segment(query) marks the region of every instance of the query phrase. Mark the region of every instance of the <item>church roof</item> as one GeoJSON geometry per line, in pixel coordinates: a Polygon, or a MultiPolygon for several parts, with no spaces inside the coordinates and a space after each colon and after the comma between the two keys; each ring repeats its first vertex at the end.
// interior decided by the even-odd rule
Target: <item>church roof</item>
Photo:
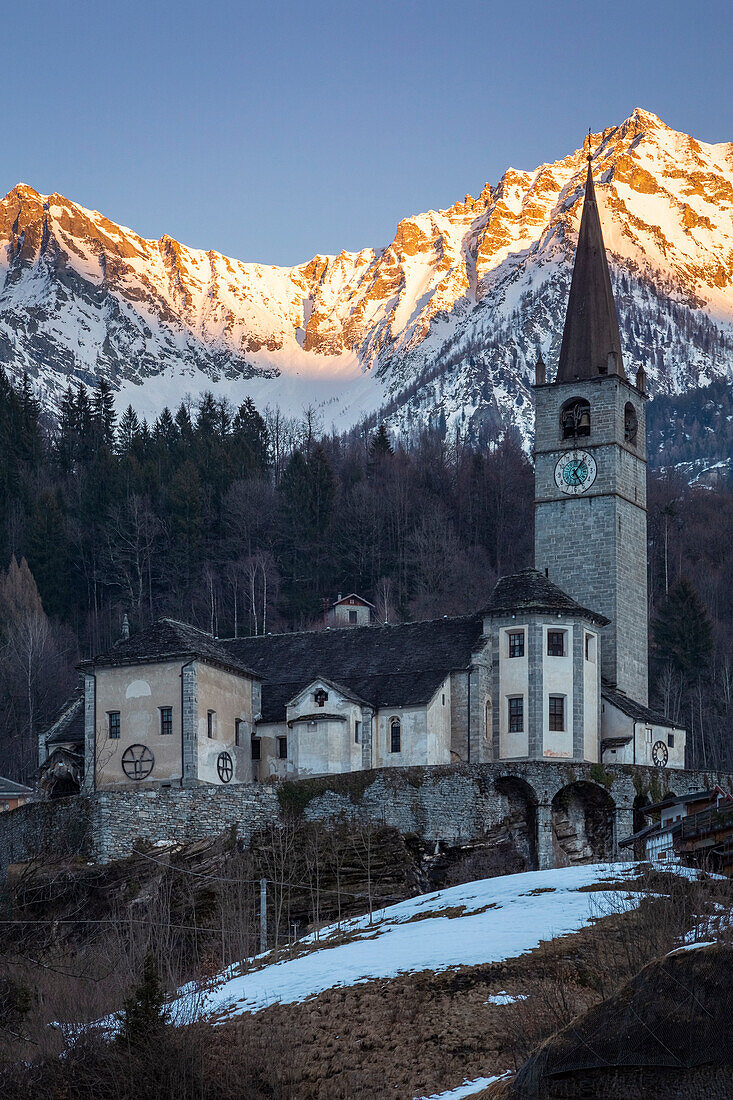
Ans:
{"type": "Polygon", "coordinates": [[[625,378],[622,356],[618,321],[602,233],[589,157],[584,202],[556,378],[557,382],[591,379],[607,374],[615,374],[625,378]]]}
{"type": "Polygon", "coordinates": [[[526,569],[517,573],[500,578],[493,590],[484,611],[485,614],[510,614],[517,611],[529,611],[539,613],[560,613],[570,616],[584,618],[601,626],[608,624],[609,620],[602,615],[580,605],[537,569],[526,569]]]}
{"type": "Polygon", "coordinates": [[[108,651],[80,664],[80,668],[110,667],[129,664],[152,663],[171,660],[198,659],[220,666],[236,673],[259,677],[233,653],[228,651],[221,642],[212,635],[191,625],[168,618],[159,618],[139,632],[120,640],[108,651]]]}
{"type": "Polygon", "coordinates": [[[658,725],[664,727],[685,730],[685,726],[668,718],[661,713],[650,708],[632,699],[623,692],[617,690],[605,681],[602,682],[602,698],[634,721],[644,722],[650,725],[658,725]]]}
{"type": "Polygon", "coordinates": [[[62,744],[83,744],[85,735],[84,710],[84,698],[83,685],[80,683],[74,693],[63,705],[53,723],[49,728],[46,735],[46,742],[47,746],[62,744]]]}
{"type": "Polygon", "coordinates": [[[348,630],[324,630],[226,640],[220,643],[231,656],[255,670],[262,678],[262,721],[284,722],[286,705],[303,688],[324,677],[356,694],[376,708],[418,705],[429,701],[450,671],[468,668],[473,653],[479,648],[483,629],[482,616],[476,615],[393,625],[354,627],[348,630]]]}

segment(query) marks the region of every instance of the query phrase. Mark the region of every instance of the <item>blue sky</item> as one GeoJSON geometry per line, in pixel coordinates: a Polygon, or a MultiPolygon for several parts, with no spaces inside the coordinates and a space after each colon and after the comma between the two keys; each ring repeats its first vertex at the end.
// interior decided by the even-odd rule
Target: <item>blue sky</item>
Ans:
{"type": "Polygon", "coordinates": [[[399,218],[432,207],[443,207],[497,179],[508,165],[529,169],[579,147],[589,125],[596,131],[621,121],[638,105],[704,141],[733,141],[733,21],[728,3],[632,2],[458,2],[395,0],[276,2],[89,0],[26,0],[3,11],[4,134],[1,193],[21,180],[44,192],[57,191],[153,238],[167,233],[193,247],[212,248],[242,259],[291,265],[316,254],[389,243],[399,218]]]}

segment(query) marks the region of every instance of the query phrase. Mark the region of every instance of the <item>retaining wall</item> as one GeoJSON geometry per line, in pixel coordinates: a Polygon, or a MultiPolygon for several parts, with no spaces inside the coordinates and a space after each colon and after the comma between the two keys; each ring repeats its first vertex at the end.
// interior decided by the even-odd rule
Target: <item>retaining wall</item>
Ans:
{"type": "Polygon", "coordinates": [[[442,767],[392,768],[280,783],[208,787],[91,792],[77,797],[29,804],[0,815],[0,868],[38,856],[78,855],[98,863],[128,856],[137,842],[181,843],[212,838],[234,829],[245,845],[253,833],[289,812],[322,822],[346,819],[393,826],[403,833],[416,833],[425,840],[455,844],[481,840],[520,806],[531,820],[537,866],[553,867],[558,855],[552,815],[577,795],[594,800],[612,819],[613,839],[603,857],[618,855],[618,840],[633,832],[635,802],[655,801],[666,793],[685,794],[717,784],[733,790],[731,775],[619,765],[596,765],[539,762],[459,764],[442,767]]]}

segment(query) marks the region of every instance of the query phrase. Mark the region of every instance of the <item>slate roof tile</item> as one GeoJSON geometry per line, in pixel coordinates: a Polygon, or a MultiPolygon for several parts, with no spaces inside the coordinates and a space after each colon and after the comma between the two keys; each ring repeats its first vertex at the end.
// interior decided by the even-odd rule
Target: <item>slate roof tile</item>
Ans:
{"type": "Polygon", "coordinates": [[[607,701],[633,720],[676,729],[683,730],[687,727],[668,718],[661,713],[650,708],[632,699],[624,693],[617,690],[603,680],[602,689],[602,698],[607,701]]]}
{"type": "Polygon", "coordinates": [[[226,650],[220,641],[210,634],[191,625],[168,618],[159,618],[139,632],[119,641],[108,651],[80,664],[79,668],[108,667],[125,664],[149,663],[182,658],[198,658],[247,675],[257,676],[233,653],[226,650]]]}
{"type": "Polygon", "coordinates": [[[319,677],[326,678],[354,692],[375,707],[410,706],[428,702],[450,671],[469,667],[472,653],[479,649],[483,628],[482,616],[476,615],[403,624],[357,627],[225,640],[219,643],[231,654],[258,673],[262,679],[262,721],[281,722],[285,720],[285,706],[297,693],[319,677]]]}
{"type": "Polygon", "coordinates": [[[599,613],[581,606],[537,569],[526,569],[520,572],[500,578],[495,587],[484,610],[488,614],[510,613],[521,610],[542,613],[553,613],[560,612],[566,615],[585,618],[599,625],[605,625],[610,621],[599,613]]]}

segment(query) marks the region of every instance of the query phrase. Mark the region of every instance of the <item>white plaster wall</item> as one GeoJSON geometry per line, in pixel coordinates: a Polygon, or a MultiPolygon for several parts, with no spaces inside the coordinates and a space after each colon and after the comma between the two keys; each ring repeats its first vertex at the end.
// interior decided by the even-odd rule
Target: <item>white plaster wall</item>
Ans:
{"type": "Polygon", "coordinates": [[[182,773],[181,746],[181,661],[96,669],[95,723],[96,743],[95,780],[97,789],[122,786],[158,787],[163,782],[180,780],[182,773]],[[153,770],[147,780],[131,781],[122,770],[121,759],[125,749],[134,744],[142,744],[149,747],[155,758],[153,770]],[[173,713],[173,733],[165,736],[160,734],[160,706],[171,706],[173,713]],[[111,741],[108,736],[108,715],[110,711],[120,711],[120,738],[111,741]]]}
{"type": "Polygon", "coordinates": [[[228,752],[234,765],[234,774],[231,782],[250,782],[252,778],[250,737],[253,726],[253,681],[248,677],[235,674],[199,661],[196,665],[198,697],[197,749],[199,781],[222,785],[217,768],[217,758],[222,751],[228,752]],[[209,710],[214,711],[214,737],[210,739],[207,734],[207,714],[209,710]],[[235,724],[237,720],[243,722],[242,743],[238,748],[235,742],[235,724]]]}
{"type": "Polygon", "coordinates": [[[260,782],[266,781],[272,777],[287,778],[293,778],[295,771],[292,756],[291,732],[286,723],[258,723],[255,732],[257,738],[260,742],[261,760],[253,762],[253,775],[260,782]],[[277,750],[277,737],[287,737],[288,743],[288,760],[279,760],[277,750]]]}
{"type": "Polygon", "coordinates": [[[573,758],[573,629],[582,627],[559,620],[543,627],[543,757],[548,758],[573,758]],[[549,695],[565,695],[565,730],[562,732],[549,730],[549,695]],[[566,630],[565,649],[566,656],[561,657],[552,657],[547,655],[547,631],[566,630]]]}
{"type": "Polygon", "coordinates": [[[668,755],[667,768],[684,768],[685,743],[686,737],[685,732],[660,725],[635,722],[636,763],[653,766],[652,752],[654,744],[658,741],[662,741],[667,747],[668,755]],[[668,746],[668,738],[670,734],[675,742],[673,746],[668,746]]]}
{"type": "Polygon", "coordinates": [[[443,764],[450,763],[451,755],[451,679],[450,674],[440,687],[429,704],[427,710],[427,764],[443,764]]]}
{"type": "Polygon", "coordinates": [[[500,755],[502,759],[527,758],[529,750],[529,694],[528,690],[529,678],[528,648],[529,640],[527,624],[517,623],[508,628],[499,630],[499,707],[500,755]],[[521,696],[523,700],[524,728],[523,732],[509,733],[509,699],[513,696],[521,696]],[[509,633],[525,632],[524,657],[509,657],[509,633]]]}
{"type": "Polygon", "coordinates": [[[401,767],[427,764],[427,706],[418,707],[385,709],[378,712],[373,723],[374,738],[373,749],[373,767],[401,767]],[[390,741],[389,724],[391,717],[399,717],[401,721],[401,753],[392,753],[389,750],[390,741]]]}
{"type": "Polygon", "coordinates": [[[320,681],[314,681],[295,698],[288,707],[286,712],[290,738],[289,751],[296,774],[300,776],[330,774],[360,770],[362,757],[361,744],[357,744],[354,739],[355,723],[363,720],[361,705],[339,692],[330,684],[320,681]],[[314,695],[319,689],[325,691],[328,697],[322,708],[315,703],[314,695]],[[297,719],[312,715],[315,724],[297,719]],[[334,721],[326,716],[339,715],[334,721]]]}
{"type": "Polygon", "coordinates": [[[662,726],[636,722],[606,700],[602,704],[602,738],[629,736],[633,739],[628,744],[616,750],[607,750],[604,754],[604,762],[616,764],[635,764],[654,766],[651,753],[655,742],[661,740],[668,747],[668,768],[681,769],[685,764],[685,749],[686,735],[685,731],[662,726]],[[674,740],[674,746],[668,746],[668,737],[671,733],[674,740]]]}
{"type": "Polygon", "coordinates": [[[583,740],[585,761],[598,762],[600,758],[600,732],[598,728],[598,702],[600,690],[600,635],[586,628],[576,627],[583,630],[583,740]],[[593,660],[587,660],[585,656],[585,636],[591,636],[593,643],[593,660]]]}
{"type": "Polygon", "coordinates": [[[633,743],[634,721],[604,699],[602,700],[601,709],[601,738],[628,737],[632,738],[628,745],[614,749],[607,749],[603,755],[603,761],[608,763],[629,764],[634,763],[634,747],[633,743]]]}

